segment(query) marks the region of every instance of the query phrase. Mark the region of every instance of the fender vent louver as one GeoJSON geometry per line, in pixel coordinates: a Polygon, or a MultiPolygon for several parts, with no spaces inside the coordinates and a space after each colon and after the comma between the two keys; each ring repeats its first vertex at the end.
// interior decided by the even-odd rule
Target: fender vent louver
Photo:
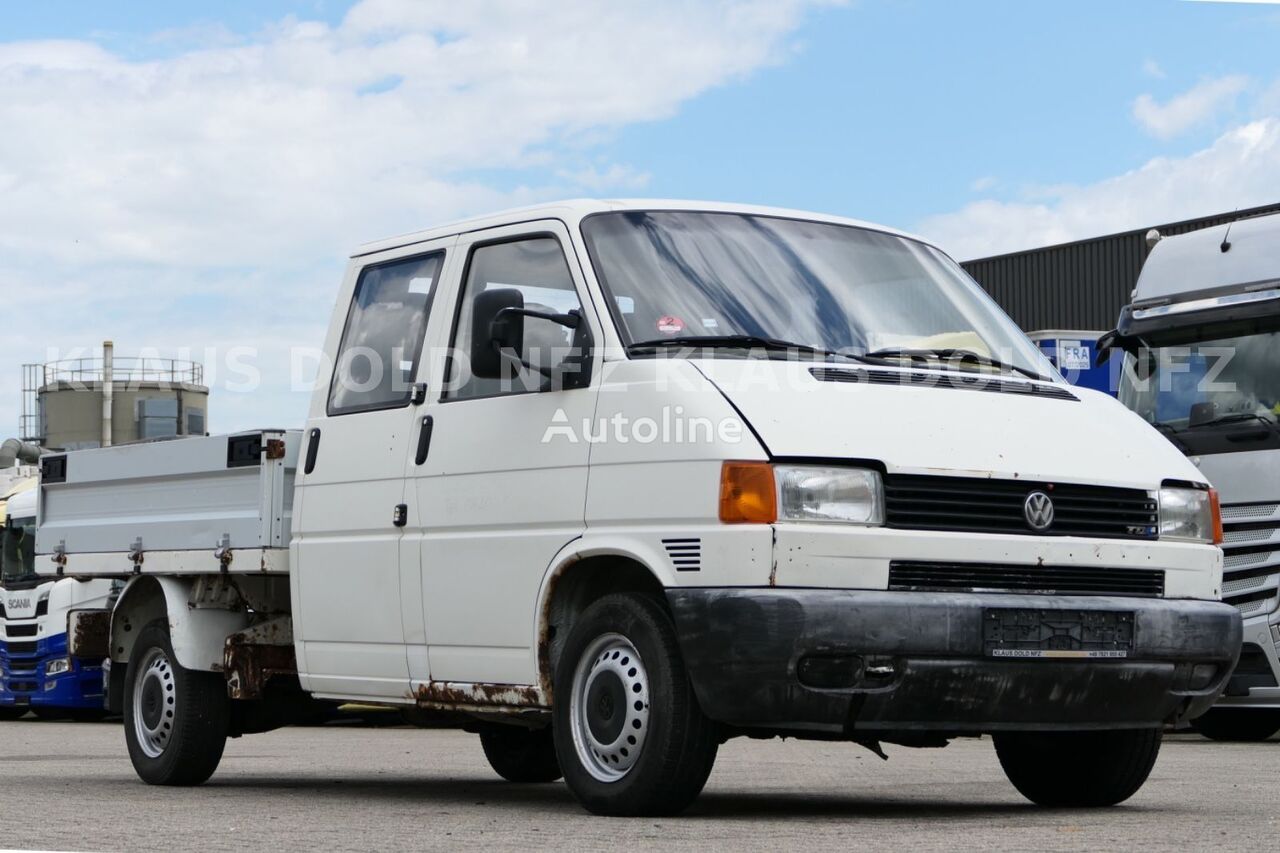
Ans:
{"type": "Polygon", "coordinates": [[[1062,386],[1001,378],[986,374],[939,374],[914,371],[875,370],[855,368],[810,368],[810,374],[820,381],[860,384],[885,385],[899,385],[907,387],[984,391],[998,393],[1007,393],[1074,401],[1078,401],[1078,397],[1062,386]]]}
{"type": "Polygon", "coordinates": [[[677,571],[700,571],[700,538],[672,538],[662,540],[663,544],[669,555],[677,571]]]}

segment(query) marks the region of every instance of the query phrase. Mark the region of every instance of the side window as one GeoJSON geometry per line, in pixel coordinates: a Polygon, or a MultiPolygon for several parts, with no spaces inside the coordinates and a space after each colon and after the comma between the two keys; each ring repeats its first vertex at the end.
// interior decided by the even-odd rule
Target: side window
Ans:
{"type": "MultiPolygon", "coordinates": [[[[482,378],[472,375],[469,361],[472,333],[472,311],[476,294],[495,288],[516,289],[523,295],[525,309],[564,314],[582,307],[559,241],[552,237],[538,237],[477,247],[472,252],[455,327],[453,349],[445,397],[453,399],[469,398],[536,391],[542,387],[542,377],[536,370],[524,370],[521,376],[510,379],[482,378]]],[[[522,359],[536,368],[555,369],[572,353],[573,330],[545,319],[528,316],[525,320],[522,359]]]]}
{"type": "Polygon", "coordinates": [[[408,403],[423,344],[428,316],[444,256],[443,252],[368,267],[360,273],[339,350],[329,396],[328,413],[333,415],[401,406],[408,403]]]}

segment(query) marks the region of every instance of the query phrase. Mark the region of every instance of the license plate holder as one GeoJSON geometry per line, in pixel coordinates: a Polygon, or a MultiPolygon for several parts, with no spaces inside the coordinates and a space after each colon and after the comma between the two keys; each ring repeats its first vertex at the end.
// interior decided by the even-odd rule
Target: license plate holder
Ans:
{"type": "Polygon", "coordinates": [[[1033,609],[1029,608],[989,608],[984,610],[983,623],[984,652],[988,657],[1030,659],[1121,659],[1129,657],[1134,648],[1135,616],[1133,611],[1033,609]]]}

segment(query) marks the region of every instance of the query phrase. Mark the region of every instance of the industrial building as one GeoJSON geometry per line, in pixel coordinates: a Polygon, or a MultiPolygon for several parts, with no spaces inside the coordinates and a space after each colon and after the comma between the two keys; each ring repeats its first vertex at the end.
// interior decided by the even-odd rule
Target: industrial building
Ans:
{"type": "Polygon", "coordinates": [[[1051,246],[967,261],[961,264],[1025,331],[1060,329],[1108,331],[1114,328],[1121,307],[1127,304],[1149,250],[1145,237],[1153,227],[1165,237],[1226,223],[1239,218],[1280,212],[1280,203],[1179,222],[1152,225],[1135,230],[1051,246]]]}
{"type": "Polygon", "coordinates": [[[205,435],[208,431],[208,389],[203,383],[203,366],[196,362],[173,359],[115,357],[113,343],[104,342],[101,356],[24,365],[20,429],[22,442],[50,449],[73,450],[185,435],[205,435]]]}

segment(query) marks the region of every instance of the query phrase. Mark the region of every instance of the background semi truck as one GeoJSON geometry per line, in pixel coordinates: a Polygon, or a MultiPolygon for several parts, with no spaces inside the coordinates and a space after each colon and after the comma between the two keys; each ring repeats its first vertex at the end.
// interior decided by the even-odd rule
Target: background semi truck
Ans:
{"type": "Polygon", "coordinates": [[[43,718],[98,719],[105,715],[102,661],[68,657],[67,625],[68,613],[81,608],[101,609],[106,606],[114,588],[121,584],[107,579],[88,580],[41,578],[34,571],[37,496],[37,480],[31,477],[11,491],[6,500],[4,525],[0,535],[0,719],[16,719],[29,712],[43,718]]]}
{"type": "Polygon", "coordinates": [[[937,748],[960,736],[989,734],[1008,779],[1034,803],[1102,807],[1126,800],[1146,781],[1159,752],[1163,724],[1195,718],[1216,700],[1239,653],[1241,615],[1222,602],[1217,498],[1197,469],[1109,396],[1066,384],[1037,349],[941,249],[890,228],[803,212],[688,202],[573,201],[492,215],[362,247],[351,259],[324,341],[333,371],[318,382],[304,431],[271,429],[43,456],[36,561],[42,575],[127,582],[114,605],[67,614],[70,657],[110,662],[108,706],[123,712],[125,742],[137,774],[152,785],[200,784],[217,769],[226,739],[314,716],[317,702],[356,701],[413,708],[476,733],[494,770],[514,782],[564,780],[585,808],[600,814],[675,814],[697,797],[726,738],[783,736],[937,748]]]}
{"type": "Polygon", "coordinates": [[[1108,344],[1127,350],[1119,399],[1158,429],[1201,470],[1220,493],[1225,534],[1223,598],[1244,614],[1245,636],[1240,661],[1218,706],[1193,724],[1208,737],[1227,740],[1263,740],[1280,730],[1280,422],[1280,215],[1266,215],[1164,238],[1154,245],[1137,281],[1132,303],[1124,308],[1108,344]]]}

